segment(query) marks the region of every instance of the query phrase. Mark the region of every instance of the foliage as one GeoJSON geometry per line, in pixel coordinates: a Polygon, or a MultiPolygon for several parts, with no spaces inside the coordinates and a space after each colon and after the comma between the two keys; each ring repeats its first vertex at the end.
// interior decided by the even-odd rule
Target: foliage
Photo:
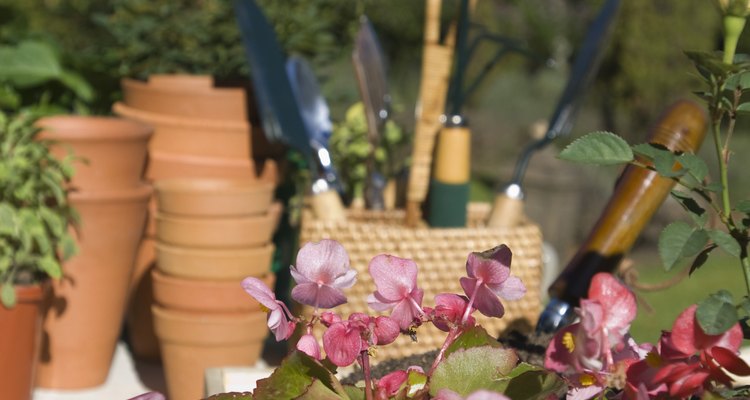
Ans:
{"type": "Polygon", "coordinates": [[[62,277],[61,260],[73,255],[77,249],[75,243],[67,228],[75,215],[66,198],[66,184],[73,174],[72,155],[58,161],[49,151],[50,141],[38,138],[39,129],[34,126],[35,117],[27,112],[9,114],[0,112],[0,281],[3,305],[10,308],[16,303],[12,285],[18,283],[28,284],[38,282],[46,277],[57,278],[62,277]]]}
{"type": "Polygon", "coordinates": [[[362,198],[365,180],[367,176],[366,161],[370,154],[374,151],[377,171],[381,173],[386,179],[394,178],[406,167],[407,161],[403,154],[410,139],[392,119],[386,121],[383,134],[377,149],[373,150],[367,136],[367,124],[363,105],[360,101],[348,107],[344,120],[335,125],[330,140],[332,158],[346,188],[348,198],[362,198]]]}

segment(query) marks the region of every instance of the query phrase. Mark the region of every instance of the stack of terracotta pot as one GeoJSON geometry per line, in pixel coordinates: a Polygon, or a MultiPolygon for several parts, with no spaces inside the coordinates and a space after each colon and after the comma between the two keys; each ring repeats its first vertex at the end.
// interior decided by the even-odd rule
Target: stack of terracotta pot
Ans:
{"type": "Polygon", "coordinates": [[[149,126],[120,118],[69,116],[57,116],[40,120],[39,125],[43,128],[42,137],[54,140],[58,143],[52,150],[57,158],[67,157],[70,149],[78,157],[69,200],[80,216],[80,224],[74,233],[80,252],[63,265],[63,278],[53,284],[53,296],[46,309],[40,364],[37,373],[37,387],[60,389],[76,389],[98,386],[106,381],[120,332],[128,293],[128,281],[133,272],[136,255],[146,221],[147,207],[153,188],[142,181],[143,170],[146,162],[147,142],[153,131],[149,126]]]}
{"type": "MultiPolygon", "coordinates": [[[[179,75],[154,75],[146,82],[130,79],[122,79],[123,101],[115,104],[112,109],[116,114],[146,123],[154,127],[154,134],[149,143],[149,160],[145,177],[152,182],[168,179],[183,178],[257,179],[257,167],[263,167],[263,179],[275,181],[278,173],[274,161],[258,161],[278,154],[281,149],[269,145],[261,131],[253,129],[249,116],[251,109],[247,96],[248,90],[242,87],[216,87],[211,76],[179,75]]],[[[131,285],[132,294],[127,319],[129,341],[134,355],[141,359],[159,360],[160,354],[151,319],[151,281],[149,272],[154,268],[155,256],[154,246],[156,203],[155,197],[149,205],[149,222],[139,254],[131,285]]]]}
{"type": "Polygon", "coordinates": [[[155,183],[159,207],[156,219],[156,239],[157,267],[152,272],[155,304],[153,308],[155,329],[160,342],[169,396],[174,400],[199,398],[203,396],[205,368],[229,366],[251,366],[258,360],[267,331],[264,327],[266,316],[257,303],[245,293],[240,284],[243,277],[254,276],[264,280],[272,288],[274,277],[270,270],[274,247],[271,240],[281,213],[281,203],[273,203],[274,183],[261,180],[169,179],[155,183]]]}

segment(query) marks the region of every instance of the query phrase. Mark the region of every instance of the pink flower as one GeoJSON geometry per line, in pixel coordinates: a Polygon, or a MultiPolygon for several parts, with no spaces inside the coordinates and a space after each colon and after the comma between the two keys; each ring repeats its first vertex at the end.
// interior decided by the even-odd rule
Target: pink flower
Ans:
{"type": "Polygon", "coordinates": [[[468,277],[461,277],[460,282],[466,294],[473,301],[472,305],[486,316],[501,318],[504,314],[504,308],[497,296],[507,300],[515,300],[521,298],[526,293],[526,288],[518,277],[510,276],[510,269],[512,254],[509,248],[505,244],[484,252],[473,252],[468,256],[466,267],[468,277]]]}
{"type": "Polygon", "coordinates": [[[397,394],[404,383],[406,383],[409,374],[403,370],[396,370],[384,376],[377,381],[377,386],[378,395],[382,394],[381,398],[388,398],[397,394]]]}
{"type": "Polygon", "coordinates": [[[313,358],[317,360],[321,360],[321,356],[319,344],[313,335],[308,333],[301,337],[297,343],[296,348],[301,351],[313,358]]]}
{"type": "Polygon", "coordinates": [[[393,319],[384,316],[372,317],[362,313],[353,313],[348,320],[333,322],[323,335],[323,347],[328,357],[335,365],[343,367],[352,364],[360,353],[367,350],[369,346],[390,344],[395,340],[400,332],[398,324],[393,319]]]}
{"type": "Polygon", "coordinates": [[[368,297],[368,304],[376,311],[392,310],[390,317],[397,321],[402,330],[408,330],[424,313],[421,307],[423,291],[417,287],[417,266],[414,261],[389,255],[380,255],[373,258],[369,264],[369,271],[376,286],[376,291],[368,297]]]}
{"type": "MultiPolygon", "coordinates": [[[[464,313],[468,304],[468,299],[464,296],[448,293],[443,293],[435,296],[435,308],[428,313],[431,315],[433,325],[439,329],[448,332],[452,326],[460,325],[464,313]]],[[[470,316],[464,325],[473,326],[475,322],[474,318],[470,316]]]]}
{"type": "Polygon", "coordinates": [[[152,392],[154,391],[150,392],[144,393],[135,397],[130,398],[129,400],[165,400],[165,396],[162,394],[158,392],[152,392]]]}
{"type": "Polygon", "coordinates": [[[307,243],[299,250],[296,261],[296,266],[291,267],[290,272],[297,284],[292,291],[292,297],[300,303],[312,306],[316,308],[332,308],[347,302],[342,290],[351,287],[356,281],[356,272],[350,268],[348,255],[342,245],[334,240],[324,239],[317,243],[307,243]]]}
{"type": "Polygon", "coordinates": [[[291,321],[291,313],[281,301],[277,300],[274,293],[259,279],[252,277],[247,277],[241,283],[244,290],[260,303],[265,309],[268,314],[267,325],[274,334],[277,341],[286,340],[291,336],[297,323],[291,321]]]}

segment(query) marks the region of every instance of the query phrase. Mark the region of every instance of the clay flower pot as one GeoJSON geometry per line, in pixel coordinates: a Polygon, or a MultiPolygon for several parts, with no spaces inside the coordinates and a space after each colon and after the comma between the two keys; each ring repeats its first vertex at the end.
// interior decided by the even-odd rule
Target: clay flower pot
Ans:
{"type": "Polygon", "coordinates": [[[72,150],[77,158],[83,159],[75,163],[75,173],[72,179],[72,186],[79,189],[96,191],[105,190],[117,190],[137,187],[140,183],[146,163],[147,143],[153,132],[152,128],[139,122],[120,118],[64,115],[43,118],[37,123],[43,130],[40,137],[58,142],[52,149],[53,154],[61,160],[72,150]]]}
{"type": "MultiPolygon", "coordinates": [[[[247,313],[261,310],[259,303],[249,296],[241,286],[241,279],[220,281],[198,280],[186,279],[165,274],[158,269],[154,269],[151,273],[152,277],[155,303],[167,309],[180,311],[209,313],[213,312],[226,313],[247,313]]],[[[268,287],[273,287],[275,277],[272,273],[268,272],[261,277],[268,287]]]]}
{"type": "Polygon", "coordinates": [[[202,179],[170,179],[158,181],[155,185],[156,195],[160,212],[171,215],[178,216],[211,217],[248,216],[266,213],[273,200],[275,187],[273,183],[254,180],[202,179]]]}
{"type": "Polygon", "coordinates": [[[117,191],[84,193],[70,193],[69,198],[71,204],[81,215],[81,227],[74,232],[78,242],[79,253],[63,265],[64,277],[53,284],[53,296],[46,308],[44,327],[47,335],[42,347],[42,355],[37,377],[37,385],[45,388],[68,389],[86,388],[100,385],[106,381],[119,335],[137,251],[144,229],[148,201],[152,193],[151,185],[143,185],[134,189],[117,191]]]}
{"type": "Polygon", "coordinates": [[[18,285],[15,288],[17,303],[13,309],[7,309],[0,304],[0,349],[0,386],[3,398],[18,400],[28,400],[32,398],[32,392],[34,385],[34,376],[37,364],[39,347],[42,332],[41,327],[42,318],[41,307],[42,301],[49,292],[49,285],[34,285],[28,286],[18,285]]]}
{"type": "Polygon", "coordinates": [[[254,179],[256,175],[253,161],[249,159],[236,159],[179,155],[166,153],[150,152],[149,161],[146,173],[146,179],[153,181],[168,179],[191,177],[198,178],[254,179]]]}
{"type": "Polygon", "coordinates": [[[174,116],[154,113],[134,108],[119,102],[113,105],[113,112],[117,115],[146,123],[154,127],[155,131],[154,136],[149,145],[149,150],[152,152],[222,158],[233,158],[248,159],[253,156],[252,135],[252,127],[248,121],[197,119],[190,115],[184,116],[174,116]]]}
{"type": "Polygon", "coordinates": [[[266,327],[266,312],[236,313],[201,313],[170,310],[154,305],[152,309],[154,314],[155,329],[160,341],[169,398],[173,400],[191,400],[202,398],[204,394],[204,377],[205,369],[213,367],[236,366],[253,366],[259,358],[263,343],[268,331],[266,327]]]}
{"type": "Polygon", "coordinates": [[[124,102],[128,106],[145,111],[174,116],[191,116],[192,118],[237,121],[246,121],[248,110],[245,88],[233,88],[201,87],[202,83],[177,87],[173,85],[158,84],[154,85],[142,81],[126,78],[121,80],[124,102]]]}
{"type": "Polygon", "coordinates": [[[222,280],[241,279],[248,276],[260,277],[271,269],[272,260],[275,248],[272,243],[256,247],[229,249],[196,248],[175,246],[164,243],[156,243],[156,253],[158,268],[165,273],[174,276],[178,276],[188,279],[201,279],[222,280]]]}
{"type": "Polygon", "coordinates": [[[267,213],[256,216],[242,217],[206,218],[173,216],[160,213],[156,216],[157,228],[157,239],[168,244],[187,247],[192,246],[202,248],[235,248],[259,246],[269,243],[278,223],[283,206],[277,202],[272,205],[267,213]]]}

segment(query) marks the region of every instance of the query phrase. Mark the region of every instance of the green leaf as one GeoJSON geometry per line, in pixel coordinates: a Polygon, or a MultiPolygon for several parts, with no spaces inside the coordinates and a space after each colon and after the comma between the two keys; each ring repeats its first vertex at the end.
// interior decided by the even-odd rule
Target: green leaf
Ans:
{"type": "Polygon", "coordinates": [[[744,102],[746,103],[742,103],[737,106],[736,111],[740,113],[750,113],[750,102],[744,102]]]}
{"type": "Polygon", "coordinates": [[[52,255],[47,255],[38,260],[39,265],[40,269],[46,273],[49,276],[55,279],[58,279],[62,277],[62,269],[60,264],[52,255]]]}
{"type": "Polygon", "coordinates": [[[365,400],[365,396],[364,389],[351,385],[346,385],[345,384],[344,389],[351,400],[365,400]]]}
{"type": "Polygon", "coordinates": [[[61,253],[61,257],[63,260],[67,260],[78,253],[78,246],[75,240],[69,233],[65,232],[60,239],[59,246],[61,253]]]}
{"type": "Polygon", "coordinates": [[[406,395],[409,399],[415,396],[419,393],[426,390],[428,382],[428,378],[426,374],[420,372],[415,370],[409,370],[407,377],[407,388],[406,395]]]}
{"type": "Polygon", "coordinates": [[[464,349],[481,346],[502,347],[502,344],[495,338],[488,334],[484,328],[480,326],[475,326],[463,332],[448,348],[445,355],[446,356],[460,349],[464,349]]]}
{"type": "Polygon", "coordinates": [[[727,79],[725,85],[725,89],[734,91],[736,87],[737,88],[744,90],[750,89],[750,73],[746,72],[741,73],[731,74],[727,79]]]}
{"type": "Polygon", "coordinates": [[[688,174],[695,179],[698,183],[702,183],[708,174],[708,167],[704,160],[698,156],[694,154],[690,153],[684,153],[677,157],[677,160],[681,165],[683,169],[687,170],[688,174]]]}
{"type": "Polygon", "coordinates": [[[731,293],[725,290],[721,290],[711,295],[706,299],[699,303],[696,312],[696,319],[705,333],[709,335],[719,335],[730,329],[738,320],[738,315],[732,299],[731,293]]]}
{"type": "Polygon", "coordinates": [[[4,61],[0,65],[0,80],[6,80],[19,87],[28,87],[38,85],[48,80],[58,78],[62,70],[57,57],[50,46],[42,42],[34,41],[24,41],[16,47],[6,46],[0,47],[0,59],[4,61]]]}
{"type": "Polygon", "coordinates": [[[708,236],[712,241],[726,252],[731,255],[738,258],[740,257],[741,250],[740,246],[735,239],[728,233],[724,231],[718,230],[707,230],[708,236]]]}
{"type": "Polygon", "coordinates": [[[303,394],[296,398],[298,400],[340,400],[344,398],[334,392],[319,380],[315,378],[312,383],[303,394]]]}
{"type": "Polygon", "coordinates": [[[668,271],[674,267],[676,263],[685,258],[697,254],[701,251],[708,241],[708,236],[704,230],[695,228],[682,221],[678,221],[669,225],[661,232],[658,245],[659,253],[665,268],[668,271]]]}
{"type": "Polygon", "coordinates": [[[223,393],[214,395],[209,397],[203,400],[253,400],[253,396],[252,393],[246,392],[231,392],[229,393],[223,393]]]}
{"type": "Polygon", "coordinates": [[[672,197],[678,201],[698,226],[704,226],[708,219],[708,214],[704,208],[700,206],[694,198],[688,193],[677,190],[672,190],[671,193],[672,197]]]}
{"type": "Polygon", "coordinates": [[[501,379],[511,372],[517,362],[517,354],[512,350],[487,346],[458,350],[445,358],[434,371],[430,381],[430,395],[435,396],[440,389],[447,388],[461,395],[465,396],[479,389],[496,390],[502,386],[501,379]]]}
{"type": "Polygon", "coordinates": [[[685,53],[688,57],[695,65],[699,72],[705,77],[712,76],[719,77],[723,77],[729,74],[734,68],[732,65],[724,63],[722,59],[714,53],[694,51],[686,51],[685,53]]]}
{"type": "Polygon", "coordinates": [[[705,190],[713,192],[721,192],[723,188],[720,182],[712,182],[710,183],[704,187],[705,190]]]}
{"type": "Polygon", "coordinates": [[[10,235],[14,235],[18,228],[16,218],[16,213],[14,207],[7,203],[0,203],[0,233],[10,235]]]}
{"type": "Polygon", "coordinates": [[[750,214],[750,200],[743,200],[739,202],[738,202],[735,208],[739,211],[746,214],[750,214]]]}
{"type": "Polygon", "coordinates": [[[267,378],[258,381],[254,396],[254,400],[292,399],[303,395],[313,383],[316,379],[333,392],[338,394],[341,399],[349,399],[343,387],[331,372],[318,362],[304,353],[295,350],[283,360],[280,366],[267,378]]]}
{"type": "Polygon", "coordinates": [[[608,165],[626,163],[634,159],[633,153],[629,145],[620,137],[612,133],[599,131],[591,133],[577,139],[571,143],[559,153],[559,158],[570,161],[582,163],[608,165]]]}
{"type": "Polygon", "coordinates": [[[16,297],[14,288],[12,284],[8,283],[2,283],[0,289],[0,299],[3,305],[7,308],[13,308],[16,303],[16,297]]]}
{"type": "Polygon", "coordinates": [[[69,71],[62,71],[59,77],[60,82],[62,83],[72,91],[81,99],[88,102],[94,99],[94,94],[93,89],[83,77],[76,73],[69,71]]]}
{"type": "Polygon", "coordinates": [[[525,363],[521,363],[513,369],[507,378],[502,378],[506,386],[501,390],[506,396],[515,400],[545,400],[551,398],[561,398],[567,391],[567,384],[555,373],[536,366],[525,363]]]}
{"type": "Polygon", "coordinates": [[[744,296],[742,300],[739,305],[741,309],[744,313],[746,316],[750,316],[750,299],[748,296],[744,296]]]}

